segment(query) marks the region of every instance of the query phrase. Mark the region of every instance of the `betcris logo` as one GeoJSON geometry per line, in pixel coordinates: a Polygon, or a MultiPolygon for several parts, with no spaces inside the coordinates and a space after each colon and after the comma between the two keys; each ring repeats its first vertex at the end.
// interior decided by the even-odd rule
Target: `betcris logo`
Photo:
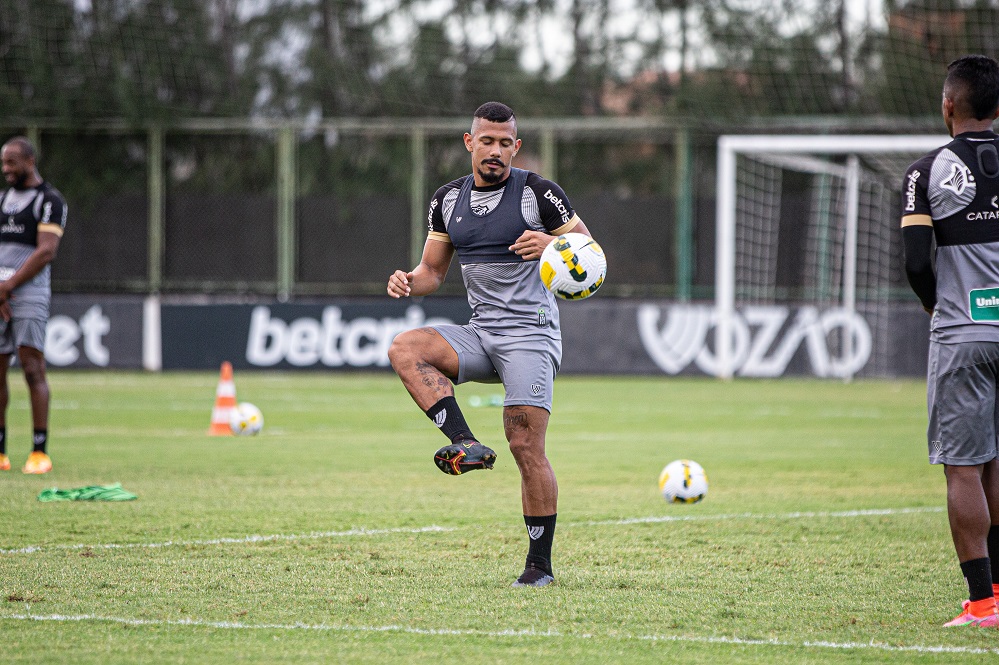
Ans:
{"type": "Polygon", "coordinates": [[[918,170],[915,170],[907,176],[905,212],[911,212],[915,211],[916,188],[916,184],[921,174],[918,170]]]}
{"type": "Polygon", "coordinates": [[[551,189],[549,189],[544,193],[544,198],[552,203],[556,208],[562,217],[563,223],[567,223],[569,220],[569,212],[562,199],[554,195],[551,189]]]}
{"type": "Polygon", "coordinates": [[[428,230],[433,232],[433,215],[436,208],[438,204],[438,199],[434,198],[431,203],[429,210],[428,217],[428,230]]]}
{"type": "Polygon", "coordinates": [[[104,342],[104,338],[111,330],[111,319],[104,314],[100,305],[93,305],[78,320],[65,315],[52,316],[47,323],[44,354],[47,362],[52,366],[63,367],[73,365],[81,359],[79,343],[82,339],[82,350],[86,361],[100,367],[107,367],[110,362],[110,351],[104,342]]]}
{"type": "Polygon", "coordinates": [[[285,362],[296,367],[308,367],[319,365],[330,367],[384,367],[389,365],[388,349],[397,334],[419,327],[454,323],[448,318],[428,318],[422,308],[414,305],[408,308],[402,318],[360,316],[346,321],[340,307],[330,306],[324,308],[319,318],[304,316],[288,321],[274,316],[268,306],[257,306],[252,310],[245,359],[251,366],[270,367],[285,362]]]}

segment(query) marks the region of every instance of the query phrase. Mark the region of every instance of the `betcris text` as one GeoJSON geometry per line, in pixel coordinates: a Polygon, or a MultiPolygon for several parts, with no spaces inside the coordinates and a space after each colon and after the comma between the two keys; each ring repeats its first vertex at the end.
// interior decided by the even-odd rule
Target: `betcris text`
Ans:
{"type": "Polygon", "coordinates": [[[257,306],[252,310],[245,358],[250,365],[268,367],[285,362],[296,367],[309,367],[319,364],[329,367],[383,367],[389,364],[388,349],[396,335],[404,331],[425,326],[453,323],[447,318],[427,318],[422,308],[414,305],[408,308],[402,318],[383,317],[379,318],[361,316],[345,321],[341,308],[334,306],[324,308],[320,318],[302,317],[287,321],[273,315],[268,306],[257,306]]]}

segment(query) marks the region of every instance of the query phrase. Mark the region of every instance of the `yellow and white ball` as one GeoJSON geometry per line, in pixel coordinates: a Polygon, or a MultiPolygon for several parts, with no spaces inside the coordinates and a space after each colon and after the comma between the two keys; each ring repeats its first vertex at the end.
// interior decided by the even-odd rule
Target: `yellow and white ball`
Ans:
{"type": "Polygon", "coordinates": [[[254,435],[260,432],[264,424],[262,412],[254,405],[247,402],[243,402],[232,408],[230,415],[230,428],[235,435],[254,435]]]}
{"type": "Polygon", "coordinates": [[[606,258],[600,245],[587,235],[579,233],[566,233],[552,240],[542,254],[540,262],[540,276],[546,288],[559,298],[572,300],[586,298],[594,294],[604,282],[607,266],[606,258]]]}
{"type": "Polygon", "coordinates": [[[689,460],[675,460],[667,465],[662,471],[659,478],[659,489],[664,499],[669,502],[676,503],[695,503],[700,501],[706,496],[708,489],[708,480],[704,469],[696,462],[689,460]]]}

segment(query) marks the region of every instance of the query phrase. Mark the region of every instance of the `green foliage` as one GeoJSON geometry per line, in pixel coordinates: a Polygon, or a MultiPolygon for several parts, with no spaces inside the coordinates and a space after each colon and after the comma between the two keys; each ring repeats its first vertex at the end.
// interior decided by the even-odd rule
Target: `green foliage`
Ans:
{"type": "Polygon", "coordinates": [[[958,54],[970,52],[998,54],[999,12],[992,3],[925,0],[864,5],[838,0],[834,2],[713,0],[631,0],[622,4],[601,0],[452,0],[442,3],[408,0],[368,3],[361,0],[273,0],[257,3],[224,0],[0,0],[0,113],[12,118],[74,122],[118,117],[136,123],[182,117],[280,117],[321,118],[350,116],[465,115],[485,99],[503,99],[531,116],[675,113],[694,118],[816,114],[931,114],[945,64],[958,54]]]}
{"type": "MultiPolygon", "coordinates": [[[[996,652],[990,631],[940,629],[967,594],[953,555],[945,514],[943,473],[926,463],[923,382],[735,381],[560,377],[546,449],[559,477],[560,505],[554,556],[557,584],[542,590],[510,589],[526,551],[517,468],[502,444],[496,470],[454,478],[437,472],[430,455],[444,441],[391,374],[239,373],[235,376],[238,398],[260,406],[267,425],[256,438],[207,438],[216,375],[54,371],[51,444],[55,470],[42,478],[4,471],[0,507],[6,517],[0,540],[0,626],[4,633],[4,662],[331,662],[762,663],[915,663],[977,662],[996,652]],[[663,464],[685,456],[704,464],[712,484],[705,502],[687,506],[668,505],[658,495],[655,481],[663,464]],[[117,483],[140,496],[121,504],[45,504],[35,500],[42,488],[117,483]]],[[[461,386],[457,395],[473,430],[487,442],[502,442],[501,410],[466,406],[473,395],[489,397],[493,387],[461,386]]],[[[30,448],[30,421],[25,390],[13,382],[8,450],[18,466],[30,448]]]]}

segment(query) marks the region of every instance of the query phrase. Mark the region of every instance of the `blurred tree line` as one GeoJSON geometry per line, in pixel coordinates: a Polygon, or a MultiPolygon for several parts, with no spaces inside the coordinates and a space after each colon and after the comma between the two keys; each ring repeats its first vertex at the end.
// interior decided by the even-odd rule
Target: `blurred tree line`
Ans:
{"type": "Polygon", "coordinates": [[[0,0],[0,113],[9,118],[80,121],[113,118],[137,122],[185,117],[287,117],[302,118],[465,115],[485,99],[503,99],[526,115],[554,116],[668,113],[700,118],[819,114],[925,115],[934,111],[943,68],[954,56],[972,51],[995,55],[999,42],[999,22],[995,0],[702,0],[444,0],[0,0]]]}

